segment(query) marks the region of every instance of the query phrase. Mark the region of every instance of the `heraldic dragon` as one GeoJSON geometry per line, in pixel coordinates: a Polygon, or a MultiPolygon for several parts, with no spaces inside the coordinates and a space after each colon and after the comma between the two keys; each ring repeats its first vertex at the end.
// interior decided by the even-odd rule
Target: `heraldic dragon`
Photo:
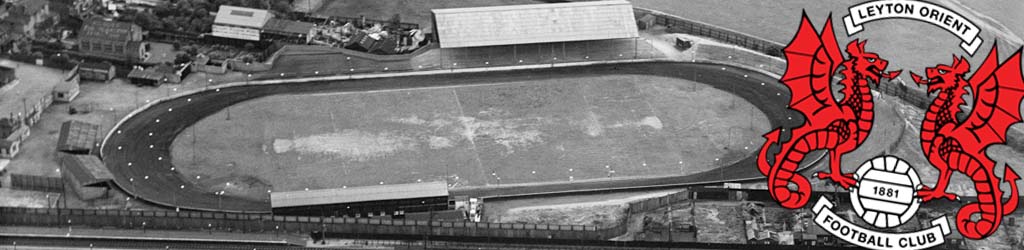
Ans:
{"type": "Polygon", "coordinates": [[[954,56],[952,64],[927,68],[925,76],[910,74],[917,84],[927,86],[928,93],[938,93],[926,112],[921,127],[920,139],[922,150],[931,164],[941,173],[934,187],[923,187],[917,194],[924,202],[939,198],[958,199],[957,195],[946,193],[952,173],[959,172],[966,174],[974,184],[978,200],[960,207],[956,217],[956,225],[961,234],[970,239],[981,239],[992,235],[1000,225],[1003,216],[1013,213],[1017,207],[1019,199],[1017,181],[1019,177],[1008,164],[1000,181],[995,172],[996,163],[985,154],[989,146],[1006,143],[1008,129],[1014,124],[1021,122],[1020,106],[1024,97],[1024,80],[1021,69],[1021,51],[1019,50],[1003,63],[998,63],[997,49],[994,45],[988,56],[970,78],[964,78],[971,68],[966,58],[954,56]],[[973,98],[973,109],[962,122],[958,117],[969,87],[973,98]],[[1009,199],[1005,202],[999,184],[1004,181],[1010,185],[1009,199]]]}
{"type": "Polygon", "coordinates": [[[869,83],[873,82],[877,85],[882,78],[891,79],[899,75],[901,71],[885,72],[888,62],[880,58],[877,54],[865,51],[866,41],[854,40],[845,47],[849,58],[844,58],[834,34],[830,15],[820,35],[815,30],[805,12],[796,35],[783,51],[788,63],[786,71],[780,80],[791,92],[789,108],[800,112],[805,117],[803,125],[791,129],[777,128],[764,135],[767,140],[760,150],[757,160],[759,172],[768,177],[768,188],[771,195],[782,207],[794,209],[804,207],[811,196],[811,186],[806,177],[796,173],[799,165],[808,153],[818,150],[827,150],[830,162],[830,172],[817,172],[818,178],[831,180],[846,188],[857,185],[851,174],[842,173],[840,163],[843,155],[854,150],[865,141],[871,129],[874,117],[872,96],[869,83]],[[838,82],[841,87],[842,100],[837,101],[833,94],[831,82],[837,72],[844,77],[838,82]],[[768,155],[772,145],[778,145],[779,151],[773,157],[768,155]],[[789,132],[789,140],[782,142],[783,132],[789,132]]]}

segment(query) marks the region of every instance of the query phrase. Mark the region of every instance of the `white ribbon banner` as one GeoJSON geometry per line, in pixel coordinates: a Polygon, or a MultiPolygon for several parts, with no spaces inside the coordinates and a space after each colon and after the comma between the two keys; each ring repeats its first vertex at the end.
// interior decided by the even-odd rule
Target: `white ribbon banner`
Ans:
{"type": "Polygon", "coordinates": [[[932,227],[920,231],[904,233],[893,233],[879,232],[863,228],[844,219],[830,210],[835,205],[822,196],[813,207],[815,223],[825,230],[839,238],[861,247],[880,250],[899,249],[912,250],[925,249],[944,244],[944,236],[951,233],[946,217],[944,216],[931,221],[932,227]]]}
{"type": "Polygon", "coordinates": [[[957,36],[963,41],[960,46],[969,54],[973,56],[983,42],[979,36],[980,30],[974,23],[955,12],[944,7],[921,1],[907,0],[881,0],[867,2],[850,7],[849,14],[843,18],[848,35],[851,36],[863,30],[862,25],[872,21],[893,18],[906,18],[926,22],[944,29],[957,36]]]}

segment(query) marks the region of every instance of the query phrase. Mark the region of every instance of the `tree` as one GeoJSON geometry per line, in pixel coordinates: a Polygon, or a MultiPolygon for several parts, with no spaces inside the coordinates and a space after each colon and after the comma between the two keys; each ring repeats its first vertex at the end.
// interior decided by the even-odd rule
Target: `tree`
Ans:
{"type": "Polygon", "coordinates": [[[195,33],[201,33],[207,25],[206,24],[202,19],[198,18],[194,18],[190,23],[189,31],[195,33]]]}
{"type": "Polygon", "coordinates": [[[175,21],[173,17],[165,17],[162,19],[162,23],[165,29],[170,30],[179,30],[179,25],[175,21]]]}
{"type": "Polygon", "coordinates": [[[272,3],[271,9],[276,12],[285,14],[290,13],[292,12],[292,8],[291,4],[287,1],[283,1],[279,0],[272,3]]]}
{"type": "Polygon", "coordinates": [[[197,8],[193,13],[193,17],[196,18],[203,18],[209,15],[209,11],[205,8],[197,8]]]}
{"type": "Polygon", "coordinates": [[[191,56],[185,53],[180,53],[178,54],[177,54],[174,60],[174,64],[183,64],[192,61],[193,59],[191,56]]]}
{"type": "Polygon", "coordinates": [[[197,56],[198,54],[198,50],[195,44],[193,44],[184,48],[185,53],[192,57],[197,56]]]}
{"type": "Polygon", "coordinates": [[[165,28],[162,20],[156,15],[152,13],[144,12],[139,15],[135,18],[140,22],[140,26],[144,27],[148,30],[164,29],[165,28]]]}

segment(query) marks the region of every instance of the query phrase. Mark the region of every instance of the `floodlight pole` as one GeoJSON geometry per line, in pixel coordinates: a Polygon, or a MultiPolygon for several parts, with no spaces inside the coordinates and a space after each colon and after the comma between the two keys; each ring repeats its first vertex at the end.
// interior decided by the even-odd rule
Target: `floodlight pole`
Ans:
{"type": "Polygon", "coordinates": [[[638,58],[638,37],[634,37],[634,59],[638,58]]]}
{"type": "Polygon", "coordinates": [[[197,141],[196,126],[199,124],[197,123],[198,124],[193,124],[192,129],[192,161],[194,166],[196,163],[196,150],[195,148],[197,141]]]}
{"type": "Polygon", "coordinates": [[[518,45],[514,44],[513,45],[513,51],[514,63],[518,63],[518,59],[517,52],[518,45]]]}
{"type": "Polygon", "coordinates": [[[63,208],[67,208],[66,187],[65,182],[66,184],[65,175],[64,164],[62,161],[60,165],[61,183],[61,191],[62,193],[61,198],[63,201],[63,208]]]}
{"type": "Polygon", "coordinates": [[[672,210],[672,195],[668,195],[668,207],[666,211],[666,216],[668,227],[668,242],[673,242],[672,235],[672,218],[671,214],[672,210]]]}
{"type": "Polygon", "coordinates": [[[565,58],[566,58],[565,46],[566,42],[562,42],[562,57],[565,58]]]}

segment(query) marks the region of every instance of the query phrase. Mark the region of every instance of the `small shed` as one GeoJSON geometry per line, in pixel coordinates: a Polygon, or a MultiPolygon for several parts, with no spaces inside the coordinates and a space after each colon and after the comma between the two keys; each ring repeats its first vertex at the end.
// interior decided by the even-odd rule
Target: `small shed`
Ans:
{"type": "Polygon", "coordinates": [[[14,140],[0,139],[0,159],[10,159],[17,155],[20,150],[20,141],[14,140]]]}
{"type": "Polygon", "coordinates": [[[137,85],[158,86],[168,81],[164,76],[164,74],[152,71],[148,71],[139,67],[138,67],[129,72],[127,77],[131,83],[137,85]]]}
{"type": "Polygon", "coordinates": [[[639,30],[646,30],[652,28],[655,24],[656,19],[655,15],[647,14],[637,20],[637,26],[639,30]]]}
{"type": "Polygon", "coordinates": [[[81,79],[85,80],[100,81],[105,82],[111,80],[116,77],[116,69],[114,65],[108,62],[85,62],[79,65],[79,72],[81,79]]]}
{"type": "Polygon", "coordinates": [[[13,68],[6,67],[4,66],[0,66],[0,87],[2,87],[8,84],[10,84],[14,83],[17,79],[13,68]]]}
{"type": "Polygon", "coordinates": [[[131,83],[138,85],[158,86],[167,83],[171,83],[173,84],[180,83],[183,78],[191,72],[191,63],[185,63],[187,64],[177,66],[162,64],[143,69],[142,67],[137,67],[128,73],[128,78],[131,83]]]}
{"type": "Polygon", "coordinates": [[[14,157],[20,150],[20,144],[30,133],[29,129],[20,117],[16,117],[12,115],[9,117],[0,118],[0,158],[5,158],[9,159],[14,157]]]}
{"type": "Polygon", "coordinates": [[[80,74],[78,74],[78,68],[77,66],[65,75],[64,80],[54,86],[52,93],[54,101],[67,103],[70,102],[79,95],[80,91],[80,74]]]}
{"type": "Polygon", "coordinates": [[[63,178],[66,184],[83,200],[90,200],[104,197],[108,195],[113,177],[103,162],[96,155],[62,154],[61,161],[61,166],[64,170],[63,178]]]}
{"type": "Polygon", "coordinates": [[[62,124],[58,139],[57,150],[62,152],[74,154],[89,154],[96,148],[98,139],[100,135],[100,125],[74,120],[70,120],[62,124]]]}

